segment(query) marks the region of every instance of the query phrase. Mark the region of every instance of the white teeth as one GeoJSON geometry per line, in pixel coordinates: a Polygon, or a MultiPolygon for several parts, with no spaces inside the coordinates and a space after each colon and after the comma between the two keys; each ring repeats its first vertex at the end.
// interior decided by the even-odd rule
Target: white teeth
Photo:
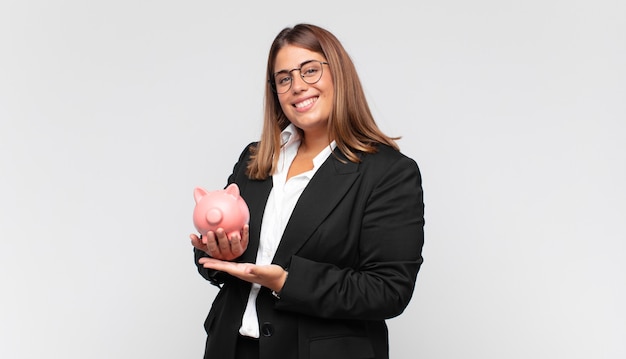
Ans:
{"type": "Polygon", "coordinates": [[[298,108],[302,108],[307,106],[315,102],[316,100],[316,98],[311,98],[302,102],[295,104],[295,107],[298,108]]]}

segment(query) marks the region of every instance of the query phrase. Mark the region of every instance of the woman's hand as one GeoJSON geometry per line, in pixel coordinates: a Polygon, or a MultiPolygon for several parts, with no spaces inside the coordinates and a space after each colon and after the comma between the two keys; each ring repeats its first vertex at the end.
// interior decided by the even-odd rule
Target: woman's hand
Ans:
{"type": "Polygon", "coordinates": [[[257,283],[276,292],[280,292],[286,280],[287,272],[281,267],[275,264],[267,265],[257,265],[250,263],[241,263],[224,261],[212,258],[205,257],[198,260],[200,264],[207,268],[225,272],[243,280],[253,283],[257,283]]]}
{"type": "Polygon", "coordinates": [[[242,255],[247,248],[249,236],[249,226],[245,225],[240,233],[235,233],[229,239],[223,228],[218,228],[215,232],[211,231],[199,238],[195,233],[190,235],[192,245],[196,248],[206,253],[213,258],[228,261],[234,260],[235,259],[242,255]]]}

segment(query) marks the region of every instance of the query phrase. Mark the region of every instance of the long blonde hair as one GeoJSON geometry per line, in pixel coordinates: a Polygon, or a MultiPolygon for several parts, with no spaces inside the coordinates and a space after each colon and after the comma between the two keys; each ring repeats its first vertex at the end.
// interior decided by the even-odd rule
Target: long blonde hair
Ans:
{"type": "Polygon", "coordinates": [[[270,48],[267,65],[267,80],[265,88],[264,120],[261,138],[256,146],[251,147],[252,156],[247,168],[247,173],[250,179],[266,179],[273,173],[277,165],[281,145],[280,140],[280,132],[291,123],[282,111],[277,95],[272,89],[271,83],[275,60],[279,50],[288,45],[300,47],[323,55],[328,63],[332,75],[334,90],[333,106],[328,123],[329,138],[334,139],[339,150],[352,162],[360,162],[357,152],[374,153],[378,144],[385,144],[399,150],[396,140],[400,137],[388,137],[378,127],[369,108],[361,83],[352,60],[337,38],[327,30],[311,24],[299,24],[291,28],[285,28],[275,38],[270,48]]]}

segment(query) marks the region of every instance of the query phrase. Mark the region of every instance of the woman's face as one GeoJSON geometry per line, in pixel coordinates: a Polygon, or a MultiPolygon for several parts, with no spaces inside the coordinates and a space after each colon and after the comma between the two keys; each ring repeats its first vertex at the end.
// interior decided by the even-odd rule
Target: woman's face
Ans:
{"type": "MultiPolygon", "coordinates": [[[[321,64],[322,75],[319,81],[311,84],[304,81],[298,70],[291,71],[291,88],[284,93],[277,95],[282,109],[287,118],[297,127],[303,130],[306,135],[326,135],[328,120],[332,109],[334,89],[330,70],[327,64],[321,64]]],[[[302,64],[310,60],[325,62],[326,60],[321,54],[299,47],[288,45],[278,51],[274,64],[274,73],[286,70],[299,69],[302,64]]],[[[306,81],[313,82],[308,77],[306,81]]]]}

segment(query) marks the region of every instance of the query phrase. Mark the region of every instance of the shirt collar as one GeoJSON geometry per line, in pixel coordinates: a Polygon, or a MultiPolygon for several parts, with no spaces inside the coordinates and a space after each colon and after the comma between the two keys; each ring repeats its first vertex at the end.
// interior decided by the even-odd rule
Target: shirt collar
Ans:
{"type": "Polygon", "coordinates": [[[326,160],[330,155],[334,149],[335,149],[336,145],[335,141],[332,141],[329,146],[325,147],[313,160],[314,168],[316,169],[320,167],[326,160]]]}
{"type": "Polygon", "coordinates": [[[286,147],[300,140],[300,134],[296,127],[292,124],[290,123],[281,133],[281,146],[286,147]]]}

